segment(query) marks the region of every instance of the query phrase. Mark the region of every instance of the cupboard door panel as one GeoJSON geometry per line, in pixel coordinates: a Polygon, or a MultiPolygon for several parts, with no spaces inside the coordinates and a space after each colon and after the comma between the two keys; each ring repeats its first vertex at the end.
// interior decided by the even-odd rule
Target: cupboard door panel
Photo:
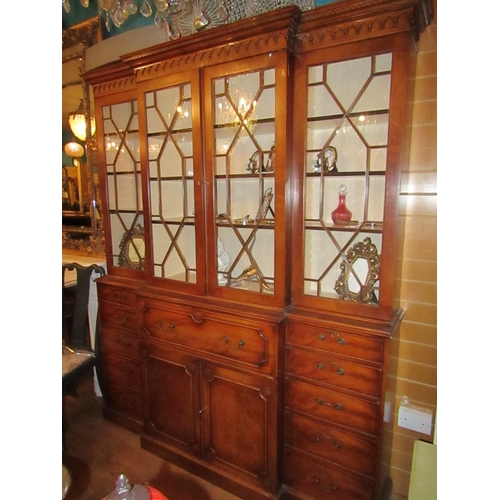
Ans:
{"type": "Polygon", "coordinates": [[[202,384],[204,435],[203,455],[205,460],[228,472],[256,485],[274,491],[277,487],[275,478],[276,472],[276,381],[266,377],[238,372],[208,363],[202,363],[202,384]]]}
{"type": "Polygon", "coordinates": [[[182,353],[165,349],[160,349],[156,346],[146,346],[144,354],[145,358],[143,366],[145,402],[145,431],[156,436],[171,445],[187,453],[200,456],[200,412],[198,360],[182,353]]]}

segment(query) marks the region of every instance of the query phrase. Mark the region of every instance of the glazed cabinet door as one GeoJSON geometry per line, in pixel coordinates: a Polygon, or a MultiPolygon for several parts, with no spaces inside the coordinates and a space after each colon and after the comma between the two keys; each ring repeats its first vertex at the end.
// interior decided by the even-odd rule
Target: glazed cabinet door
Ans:
{"type": "Polygon", "coordinates": [[[206,461],[227,473],[255,486],[273,492],[277,491],[277,442],[276,432],[277,388],[276,383],[272,378],[231,369],[203,361],[201,366],[203,437],[203,454],[206,461]]]}
{"type": "Polygon", "coordinates": [[[148,238],[151,242],[148,258],[148,275],[153,283],[174,290],[183,290],[192,293],[201,293],[204,289],[204,233],[203,226],[204,210],[202,196],[202,154],[201,149],[199,71],[187,71],[144,82],[139,85],[140,94],[141,128],[144,132],[144,144],[143,161],[146,168],[149,218],[147,225],[148,238]]]}
{"type": "Polygon", "coordinates": [[[287,158],[286,149],[287,130],[286,107],[288,88],[288,62],[286,51],[278,51],[240,61],[218,65],[204,70],[204,103],[207,194],[208,290],[211,295],[248,302],[279,306],[283,306],[285,290],[285,189],[287,158]]]}
{"type": "Polygon", "coordinates": [[[146,244],[143,231],[144,219],[140,149],[138,103],[134,90],[118,94],[111,95],[96,99],[96,113],[98,136],[98,153],[99,157],[101,194],[104,207],[104,222],[106,229],[106,252],[109,274],[116,274],[136,278],[144,273],[145,265],[146,244]]]}
{"type": "Polygon", "coordinates": [[[404,126],[403,118],[406,105],[406,90],[405,41],[391,36],[388,40],[382,39],[339,47],[319,50],[302,55],[297,59],[296,78],[295,116],[298,123],[295,146],[302,200],[294,220],[293,228],[302,264],[294,268],[292,300],[297,305],[381,319],[389,318],[393,310],[394,283],[396,279],[396,250],[398,234],[398,196],[404,126]]]}

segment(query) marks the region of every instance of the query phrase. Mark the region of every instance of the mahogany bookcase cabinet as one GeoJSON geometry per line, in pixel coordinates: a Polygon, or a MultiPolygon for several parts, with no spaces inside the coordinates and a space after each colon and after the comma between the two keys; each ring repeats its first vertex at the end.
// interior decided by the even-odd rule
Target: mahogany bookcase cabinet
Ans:
{"type": "Polygon", "coordinates": [[[399,192],[400,175],[407,161],[416,50],[419,34],[432,20],[432,5],[425,0],[343,0],[305,12],[291,6],[180,38],[120,57],[120,61],[87,72],[84,79],[93,86],[97,126],[99,172],[105,228],[108,275],[98,281],[105,380],[105,416],[141,435],[141,446],[246,499],[373,499],[388,487],[383,429],[389,401],[390,339],[397,334],[402,315],[398,300],[404,207],[399,192]]]}

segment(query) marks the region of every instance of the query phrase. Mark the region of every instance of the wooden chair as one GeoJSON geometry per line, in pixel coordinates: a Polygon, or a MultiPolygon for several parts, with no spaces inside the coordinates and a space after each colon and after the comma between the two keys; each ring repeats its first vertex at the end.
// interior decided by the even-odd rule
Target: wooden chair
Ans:
{"type": "Polygon", "coordinates": [[[95,264],[88,266],[83,266],[77,263],[62,264],[63,308],[63,323],[67,326],[63,342],[62,371],[62,388],[63,396],[72,392],[73,383],[83,375],[95,368],[98,380],[100,380],[99,341],[99,320],[95,326],[95,350],[92,346],[89,330],[89,318],[88,309],[91,279],[94,273],[99,277],[104,276],[106,271],[101,267],[95,264]],[[65,286],[66,271],[76,271],[76,284],[69,287],[65,286]],[[70,315],[72,320],[67,322],[70,315]]]}

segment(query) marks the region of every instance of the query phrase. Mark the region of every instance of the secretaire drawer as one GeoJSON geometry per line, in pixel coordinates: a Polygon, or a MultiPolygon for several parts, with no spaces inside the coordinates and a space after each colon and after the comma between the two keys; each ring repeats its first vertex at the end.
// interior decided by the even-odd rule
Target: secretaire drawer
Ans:
{"type": "Polygon", "coordinates": [[[285,383],[286,391],[285,398],[286,406],[292,409],[327,420],[330,422],[345,426],[372,435],[376,435],[378,431],[379,407],[377,403],[367,401],[332,390],[326,389],[295,380],[287,379],[285,383]]]}
{"type": "Polygon", "coordinates": [[[103,368],[106,380],[111,378],[137,388],[140,389],[141,385],[140,378],[140,364],[138,359],[132,359],[110,352],[102,352],[103,364],[103,368]]]}
{"type": "Polygon", "coordinates": [[[145,307],[143,318],[143,334],[146,338],[159,340],[204,351],[213,354],[225,357],[261,368],[268,363],[270,344],[273,333],[272,326],[258,324],[254,326],[240,324],[235,320],[213,319],[208,317],[152,307],[145,307]]]}
{"type": "Polygon", "coordinates": [[[285,483],[290,486],[311,496],[312,498],[320,500],[372,500],[374,497],[374,486],[371,481],[366,481],[361,478],[336,469],[327,462],[323,462],[319,460],[311,460],[309,455],[303,455],[287,448],[285,451],[285,483]]]}
{"type": "Polygon", "coordinates": [[[117,304],[105,303],[100,303],[100,319],[102,324],[112,325],[137,331],[138,325],[136,310],[127,308],[117,304]]]}
{"type": "Polygon", "coordinates": [[[320,382],[334,385],[337,387],[355,391],[372,396],[379,396],[381,384],[381,370],[377,368],[368,367],[357,363],[351,362],[322,351],[311,352],[298,349],[294,349],[286,348],[286,372],[320,382]]]}
{"type": "Polygon", "coordinates": [[[374,440],[362,438],[350,432],[336,428],[313,419],[292,414],[286,412],[286,444],[290,446],[348,468],[365,475],[375,476],[377,445],[374,440]]]}
{"type": "Polygon", "coordinates": [[[132,290],[114,286],[110,286],[99,284],[98,287],[98,294],[99,300],[103,300],[105,301],[112,302],[131,307],[135,307],[137,300],[135,294],[132,290]]]}
{"type": "Polygon", "coordinates": [[[333,353],[359,358],[369,361],[381,363],[383,358],[383,340],[345,332],[337,329],[313,326],[305,324],[290,322],[287,327],[287,342],[303,346],[326,350],[333,353]]]}
{"type": "Polygon", "coordinates": [[[101,344],[104,351],[112,350],[132,357],[139,357],[139,344],[140,340],[137,331],[132,331],[122,330],[118,328],[105,325],[102,325],[101,330],[101,344]]]}

